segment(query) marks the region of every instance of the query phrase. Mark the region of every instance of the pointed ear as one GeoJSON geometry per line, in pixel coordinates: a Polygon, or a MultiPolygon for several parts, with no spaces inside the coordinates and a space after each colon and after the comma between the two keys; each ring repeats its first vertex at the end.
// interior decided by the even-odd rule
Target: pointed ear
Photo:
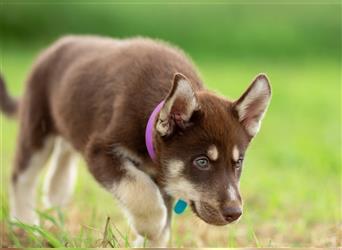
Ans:
{"type": "Polygon", "coordinates": [[[183,129],[189,126],[189,121],[194,111],[199,110],[199,105],[197,97],[195,93],[189,80],[183,75],[179,73],[176,73],[173,80],[173,85],[170,92],[166,98],[163,106],[159,114],[158,119],[156,125],[156,129],[161,136],[166,136],[171,134],[177,126],[183,129]]]}
{"type": "Polygon", "coordinates": [[[256,135],[260,128],[261,121],[266,111],[270,101],[271,97],[271,89],[268,78],[263,74],[259,74],[252,83],[249,87],[244,93],[238,100],[234,102],[234,108],[236,111],[240,122],[246,130],[248,134],[252,137],[256,135]]]}

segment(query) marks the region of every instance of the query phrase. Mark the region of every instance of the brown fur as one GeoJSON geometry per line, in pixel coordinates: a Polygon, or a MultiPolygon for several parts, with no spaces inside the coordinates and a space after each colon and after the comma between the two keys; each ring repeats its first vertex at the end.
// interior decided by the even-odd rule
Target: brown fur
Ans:
{"type": "MultiPolygon", "coordinates": [[[[128,157],[113,153],[115,146],[119,144],[134,153],[143,162],[128,158],[137,168],[149,174],[161,188],[169,211],[169,221],[172,199],[163,190],[167,176],[166,162],[176,156],[188,166],[192,166],[193,156],[206,154],[208,147],[213,144],[218,147],[220,158],[211,164],[213,170],[209,172],[199,171],[192,167],[186,167],[183,173],[198,189],[215,197],[205,198],[200,207],[219,218],[209,201],[214,199],[223,209],[230,202],[226,192],[229,182],[236,188],[242,170],[236,171],[231,157],[233,145],[237,145],[242,157],[252,137],[247,133],[238,117],[235,107],[236,103],[223,99],[205,89],[201,80],[191,61],[180,50],[162,42],[141,38],[121,40],[88,36],[69,36],[61,39],[43,52],[36,62],[27,81],[19,115],[20,127],[15,166],[13,173],[14,181],[19,173],[25,169],[32,154],[41,148],[45,139],[49,136],[59,135],[72,144],[75,149],[85,157],[90,171],[98,182],[109,188],[112,183],[120,180],[126,170],[120,166],[128,157]],[[187,100],[180,99],[171,111],[169,119],[172,124],[168,136],[160,136],[155,132],[154,137],[158,163],[153,163],[147,154],[144,135],[148,118],[157,104],[166,98],[173,96],[178,82],[183,75],[190,84],[199,105],[198,110],[194,110],[189,121],[182,121],[179,114],[187,107],[187,100]]],[[[4,90],[4,84],[0,80],[1,107],[8,113],[14,113],[16,106],[4,90]]],[[[212,224],[223,224],[217,219],[201,218],[212,224]]],[[[196,208],[192,203],[194,211],[199,214],[196,208]]],[[[239,204],[242,198],[238,194],[239,204]]]]}
{"type": "MultiPolygon", "coordinates": [[[[139,38],[126,41],[118,41],[107,38],[70,36],[61,39],[43,52],[36,62],[28,79],[22,103],[23,109],[19,119],[22,124],[19,138],[23,138],[19,145],[28,143],[27,148],[41,148],[43,139],[49,134],[58,134],[70,141],[75,148],[83,154],[86,154],[86,146],[91,141],[98,141],[97,137],[104,137],[112,144],[119,142],[133,151],[138,152],[140,156],[146,157],[146,152],[144,140],[144,131],[148,116],[152,111],[156,104],[166,96],[172,84],[172,77],[176,72],[180,72],[192,79],[196,86],[200,87],[202,83],[192,65],[179,49],[166,47],[163,43],[156,43],[147,39],[139,38]]],[[[25,167],[24,163],[19,162],[18,167],[25,167]]]]}

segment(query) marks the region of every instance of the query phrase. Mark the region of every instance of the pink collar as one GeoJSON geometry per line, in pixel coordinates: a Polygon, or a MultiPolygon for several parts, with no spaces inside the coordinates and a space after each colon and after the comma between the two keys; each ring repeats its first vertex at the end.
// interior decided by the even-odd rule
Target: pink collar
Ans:
{"type": "Polygon", "coordinates": [[[151,159],[154,161],[156,160],[156,155],[153,143],[153,132],[156,118],[160,111],[164,103],[164,100],[157,105],[150,116],[146,127],[145,134],[145,142],[148,153],[151,159]]]}

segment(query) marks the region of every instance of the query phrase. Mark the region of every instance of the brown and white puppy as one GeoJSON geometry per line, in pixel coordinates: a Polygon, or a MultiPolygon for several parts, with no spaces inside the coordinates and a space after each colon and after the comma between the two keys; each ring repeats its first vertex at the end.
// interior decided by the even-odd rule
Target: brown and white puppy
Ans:
{"type": "Polygon", "coordinates": [[[224,225],[238,219],[242,212],[242,203],[239,191],[239,182],[244,154],[250,141],[257,133],[271,97],[270,85],[265,75],[259,75],[237,101],[229,101],[207,90],[190,60],[178,49],[159,41],[140,38],[123,40],[86,36],[68,36],[59,40],[40,55],[27,79],[25,93],[18,103],[7,94],[3,80],[0,81],[1,109],[9,115],[15,115],[20,121],[19,134],[11,185],[11,217],[27,223],[38,223],[35,211],[35,188],[39,173],[51,155],[50,166],[44,188],[44,201],[47,206],[61,206],[66,204],[71,193],[76,174],[76,153],[81,154],[86,160],[89,169],[95,179],[119,201],[138,236],[136,246],[143,244],[143,236],[147,237],[150,246],[167,246],[173,199],[184,198],[200,218],[210,224],[224,225]],[[153,162],[147,153],[144,136],[146,125],[151,113],[161,101],[165,102],[154,124],[153,140],[157,159],[153,162]]]}

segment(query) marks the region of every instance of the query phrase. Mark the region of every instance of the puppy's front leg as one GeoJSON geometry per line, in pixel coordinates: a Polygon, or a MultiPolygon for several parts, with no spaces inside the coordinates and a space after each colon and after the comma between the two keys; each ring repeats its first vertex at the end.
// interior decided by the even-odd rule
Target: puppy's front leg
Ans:
{"type": "MultiPolygon", "coordinates": [[[[159,236],[149,240],[148,242],[145,242],[145,238],[138,234],[137,238],[134,243],[134,247],[141,247],[145,246],[152,247],[166,247],[168,244],[170,236],[170,229],[171,223],[172,211],[173,199],[169,196],[164,193],[162,193],[163,198],[166,209],[167,214],[166,223],[163,228],[159,236]]],[[[150,218],[151,221],[155,220],[153,219],[155,218],[150,218]]],[[[149,218],[146,222],[147,224],[148,222],[149,218]]]]}
{"type": "Polygon", "coordinates": [[[161,193],[158,187],[148,175],[141,171],[129,160],[118,156],[114,154],[109,145],[104,144],[99,141],[94,141],[88,146],[87,155],[87,159],[90,170],[96,179],[109,191],[116,197],[123,208],[129,220],[131,225],[138,236],[137,240],[133,243],[135,247],[140,247],[144,246],[144,239],[147,239],[145,246],[156,247],[166,247],[169,239],[169,231],[167,215],[167,210],[161,193]]]}
{"type": "Polygon", "coordinates": [[[135,242],[135,246],[139,247],[143,247],[143,238],[145,237],[148,241],[146,246],[161,247],[166,246],[169,236],[168,230],[164,230],[167,223],[167,210],[162,196],[157,185],[152,180],[148,175],[138,169],[129,161],[125,161],[122,166],[126,173],[118,182],[113,183],[112,192],[124,208],[127,216],[133,228],[138,235],[138,238],[135,242]]]}

